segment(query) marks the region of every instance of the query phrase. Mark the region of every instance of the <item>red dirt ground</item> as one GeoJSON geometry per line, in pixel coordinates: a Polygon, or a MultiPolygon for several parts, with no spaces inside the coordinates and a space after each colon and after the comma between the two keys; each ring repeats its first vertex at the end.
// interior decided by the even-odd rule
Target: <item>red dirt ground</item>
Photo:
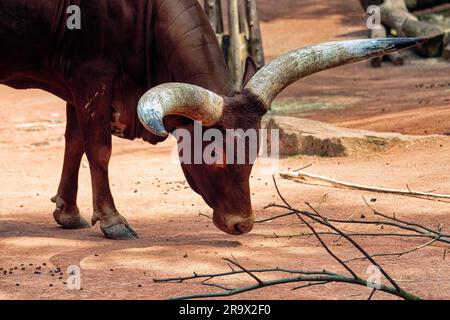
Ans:
{"type": "MultiPolygon", "coordinates": [[[[141,236],[140,240],[129,242],[115,242],[104,239],[98,226],[88,230],[68,231],[57,227],[52,217],[54,206],[49,199],[56,191],[62,163],[64,122],[64,103],[51,95],[35,90],[21,92],[0,86],[0,265],[7,273],[0,272],[0,299],[162,299],[181,294],[201,292],[214,289],[193,283],[175,284],[154,284],[152,279],[157,278],[228,270],[222,258],[234,256],[247,267],[286,267],[308,269],[327,269],[344,273],[313,238],[273,238],[273,234],[284,235],[297,234],[307,230],[292,217],[257,226],[251,234],[238,237],[225,235],[215,228],[210,220],[198,214],[210,215],[210,211],[200,198],[187,188],[180,167],[169,160],[174,144],[172,140],[155,147],[143,143],[114,139],[114,153],[111,164],[112,189],[119,209],[141,236]],[[82,291],[66,290],[66,270],[69,265],[79,265],[82,270],[82,291]],[[63,272],[62,279],[48,272],[59,266],[63,272]],[[33,273],[40,265],[42,274],[33,273]]],[[[450,131],[450,111],[448,99],[450,88],[450,64],[436,61],[399,67],[388,66],[375,70],[362,63],[324,72],[297,83],[287,90],[279,100],[329,103],[347,108],[300,112],[301,116],[349,127],[414,134],[440,134],[450,131]]],[[[281,169],[294,169],[313,164],[309,172],[364,184],[396,188],[410,187],[416,190],[450,193],[450,137],[434,136],[425,140],[379,153],[340,158],[299,157],[281,160],[281,169]]],[[[314,0],[259,0],[263,20],[266,54],[269,59],[289,50],[316,42],[364,36],[364,18],[356,1],[319,2],[314,0]]],[[[378,199],[374,205],[378,210],[433,227],[443,223],[445,231],[450,222],[450,204],[388,195],[306,186],[280,180],[279,185],[286,198],[295,206],[305,209],[304,201],[309,201],[325,215],[346,218],[372,215],[360,196],[378,199]]],[[[399,258],[387,257],[377,259],[404,288],[425,299],[450,298],[449,259],[443,259],[444,246],[437,244],[399,258]]],[[[237,298],[264,299],[366,299],[371,290],[345,285],[331,284],[292,292],[292,284],[245,294],[237,298]]],[[[256,169],[252,180],[253,204],[259,218],[269,217],[277,212],[263,209],[267,204],[278,201],[270,176],[261,175],[256,169]]],[[[370,253],[403,251],[425,243],[426,239],[409,240],[364,238],[358,240],[370,253]]],[[[79,206],[84,216],[89,219],[92,211],[89,173],[85,159],[80,176],[79,206]]],[[[332,249],[344,259],[359,256],[346,242],[325,237],[332,249]]],[[[365,262],[354,262],[355,269],[364,275],[369,264],[365,262]]],[[[231,281],[231,285],[253,282],[244,276],[231,281]]],[[[374,298],[385,299],[392,297],[379,293],[374,298]]]]}

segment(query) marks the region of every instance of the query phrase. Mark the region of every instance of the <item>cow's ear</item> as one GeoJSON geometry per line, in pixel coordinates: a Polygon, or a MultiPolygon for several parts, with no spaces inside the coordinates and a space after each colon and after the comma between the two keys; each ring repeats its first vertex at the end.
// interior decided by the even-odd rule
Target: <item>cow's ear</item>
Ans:
{"type": "Polygon", "coordinates": [[[252,78],[256,73],[258,70],[258,69],[255,62],[254,62],[253,58],[249,57],[247,57],[245,66],[245,70],[243,80],[243,86],[242,86],[244,89],[247,84],[252,78]]]}

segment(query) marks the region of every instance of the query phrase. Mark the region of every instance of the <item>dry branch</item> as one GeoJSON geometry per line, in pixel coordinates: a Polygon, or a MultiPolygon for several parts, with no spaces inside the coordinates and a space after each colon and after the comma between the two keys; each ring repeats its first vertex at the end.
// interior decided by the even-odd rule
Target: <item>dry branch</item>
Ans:
{"type": "MultiPolygon", "coordinates": [[[[284,213],[267,219],[256,221],[256,223],[264,223],[287,217],[294,216],[312,232],[287,237],[314,236],[325,250],[332,257],[348,272],[350,276],[321,269],[315,270],[298,270],[276,267],[272,268],[252,269],[244,267],[235,259],[224,259],[232,271],[222,273],[200,274],[162,279],[153,279],[158,283],[182,283],[186,281],[201,280],[200,285],[217,288],[222,291],[196,294],[188,294],[172,298],[175,299],[191,299],[228,297],[267,287],[293,283],[304,283],[294,287],[293,290],[298,290],[315,286],[321,286],[331,283],[343,283],[373,288],[373,284],[365,280],[350,266],[351,262],[368,260],[372,265],[376,267],[390,284],[386,285],[379,284],[370,292],[369,301],[378,290],[405,299],[418,299],[420,298],[402,288],[397,282],[375,259],[379,257],[401,257],[428,247],[438,242],[450,244],[450,235],[442,232],[444,226],[440,225],[435,229],[384,214],[374,208],[363,198],[366,205],[379,220],[361,219],[357,220],[349,219],[339,219],[326,217],[309,203],[305,203],[311,211],[300,210],[293,207],[282,194],[274,177],[273,178],[275,188],[283,204],[270,204],[265,209],[273,208],[288,210],[284,213]],[[353,238],[360,236],[383,237],[430,238],[428,242],[400,252],[370,254],[353,238]],[[362,255],[345,261],[335,253],[322,237],[325,235],[338,236],[339,240],[344,239],[362,255]],[[379,232],[361,233],[343,231],[341,226],[358,225],[388,226],[400,230],[406,230],[410,233],[379,232]],[[217,279],[232,277],[246,274],[257,283],[234,288],[210,282],[217,279]],[[262,275],[273,275],[287,272],[291,277],[283,277],[273,280],[263,280],[262,275]],[[317,231],[319,226],[326,229],[324,231],[317,231]]],[[[449,199],[450,196],[428,193],[414,192],[410,190],[397,190],[376,188],[347,183],[304,173],[300,172],[290,172],[282,174],[284,178],[297,180],[306,178],[315,181],[326,182],[335,186],[377,192],[400,194],[401,195],[435,197],[449,199]]],[[[450,250],[445,247],[443,255],[443,260],[450,250]]]]}
{"type": "Polygon", "coordinates": [[[450,195],[444,194],[438,194],[425,192],[421,192],[413,191],[408,188],[407,190],[403,190],[386,188],[382,188],[357,184],[335,180],[335,179],[325,177],[311,174],[304,172],[283,172],[279,174],[282,178],[290,180],[294,180],[300,183],[318,185],[313,182],[323,182],[336,188],[344,189],[359,190],[374,192],[379,193],[386,193],[399,195],[404,196],[416,197],[427,200],[434,199],[441,199],[450,200],[450,195]]]}
{"type": "MultiPolygon", "coordinates": [[[[370,207],[374,214],[386,219],[384,220],[372,220],[366,219],[362,220],[358,220],[327,218],[327,221],[334,223],[348,225],[362,225],[389,226],[401,230],[406,230],[413,233],[402,233],[347,233],[347,235],[354,237],[377,237],[381,236],[413,238],[425,238],[436,239],[437,242],[441,242],[446,244],[450,244],[450,234],[443,233],[439,230],[433,230],[424,226],[390,217],[377,211],[370,207]]],[[[289,212],[263,220],[258,221],[255,223],[260,223],[272,221],[291,216],[296,216],[296,211],[287,206],[283,205],[272,204],[265,208],[275,208],[289,210],[289,212]]],[[[289,238],[309,236],[314,234],[307,234],[303,233],[296,235],[280,236],[276,235],[279,239],[280,237],[289,238]]],[[[341,237],[340,233],[326,231],[328,232],[319,232],[318,235],[328,235],[341,237]]],[[[304,213],[310,215],[314,215],[314,213],[302,211],[304,213]]]]}
{"type": "MultiPolygon", "coordinates": [[[[309,287],[314,283],[316,285],[322,285],[330,283],[343,283],[367,287],[370,288],[370,283],[363,279],[357,277],[357,279],[338,274],[334,275],[319,275],[315,274],[310,276],[297,276],[273,280],[242,287],[232,289],[228,288],[223,289],[221,292],[215,292],[195,294],[189,294],[170,298],[176,300],[183,300],[209,298],[228,297],[263,288],[292,283],[308,282],[308,285],[293,288],[298,290],[299,289],[309,287]]],[[[386,286],[381,284],[380,288],[375,290],[380,291],[400,297],[406,300],[420,300],[420,298],[404,290],[400,291],[392,287],[386,286]]],[[[216,279],[220,277],[218,274],[211,274],[207,275],[195,275],[191,277],[180,277],[172,279],[153,279],[157,283],[167,283],[174,282],[178,283],[193,279],[216,279]]],[[[262,270],[254,269],[255,270],[248,270],[253,273],[268,273],[262,270]]],[[[201,283],[204,285],[218,287],[220,285],[201,283]]],[[[279,272],[280,271],[277,270],[268,272],[279,272]]],[[[233,273],[232,277],[238,273],[233,273]]]]}
{"type": "MultiPolygon", "coordinates": [[[[395,256],[399,258],[413,252],[415,252],[428,246],[430,246],[434,243],[439,240],[439,237],[436,238],[424,244],[405,251],[400,252],[396,253],[385,253],[375,254],[371,255],[372,258],[377,257],[382,257],[395,256]]],[[[360,257],[362,258],[356,258],[350,259],[345,261],[345,263],[349,263],[349,262],[366,260],[368,258],[364,257],[360,257]]]]}
{"type": "MultiPolygon", "coordinates": [[[[359,221],[331,219],[322,215],[308,203],[305,203],[313,212],[303,211],[293,208],[281,193],[274,177],[275,188],[284,205],[271,204],[266,208],[284,208],[290,212],[271,218],[273,220],[288,216],[296,216],[302,223],[308,227],[326,251],[343,267],[350,273],[351,277],[323,269],[319,270],[295,270],[283,268],[247,269],[236,260],[225,259],[231,268],[230,272],[207,274],[194,274],[190,276],[153,280],[158,283],[169,283],[173,282],[180,283],[192,280],[201,280],[200,284],[221,289],[223,291],[197,294],[190,294],[176,297],[172,299],[192,299],[226,297],[237,295],[245,292],[257,290],[262,288],[292,283],[306,283],[292,288],[295,290],[332,283],[344,283],[373,288],[373,284],[369,283],[358,275],[348,264],[351,261],[364,259],[369,261],[378,268],[385,278],[390,282],[390,286],[382,285],[372,290],[368,299],[372,299],[377,290],[406,299],[420,299],[416,296],[404,290],[394,279],[375,259],[376,255],[371,255],[347,233],[332,223],[362,223],[385,224],[416,232],[418,236],[432,236],[433,240],[409,250],[394,255],[401,256],[427,247],[438,241],[442,241],[447,235],[441,234],[441,229],[435,230],[413,223],[389,217],[375,210],[366,202],[374,214],[384,217],[387,221],[359,221]],[[338,235],[349,242],[364,257],[345,262],[335,254],[321,237],[321,232],[318,232],[312,222],[333,231],[332,235],[338,235]],[[212,280],[229,277],[246,274],[256,281],[255,284],[234,288],[230,288],[223,285],[211,283],[212,280]],[[259,276],[268,274],[272,275],[278,273],[288,273],[292,276],[266,281],[259,276]],[[239,269],[237,271],[231,265],[239,269]]],[[[391,256],[395,254],[383,254],[383,256],[391,256]]],[[[449,244],[450,239],[446,238],[449,244]]],[[[270,220],[260,221],[265,222],[270,220]]]]}

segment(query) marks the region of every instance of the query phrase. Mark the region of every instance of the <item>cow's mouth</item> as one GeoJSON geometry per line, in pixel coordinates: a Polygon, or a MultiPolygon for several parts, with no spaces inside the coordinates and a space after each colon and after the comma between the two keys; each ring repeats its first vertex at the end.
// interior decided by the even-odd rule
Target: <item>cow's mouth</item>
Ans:
{"type": "Polygon", "coordinates": [[[253,214],[248,218],[244,218],[240,216],[234,216],[227,218],[223,219],[215,217],[217,216],[215,213],[213,221],[216,227],[222,231],[228,234],[233,235],[243,235],[248,233],[252,231],[254,224],[254,219],[255,219],[253,214]]]}

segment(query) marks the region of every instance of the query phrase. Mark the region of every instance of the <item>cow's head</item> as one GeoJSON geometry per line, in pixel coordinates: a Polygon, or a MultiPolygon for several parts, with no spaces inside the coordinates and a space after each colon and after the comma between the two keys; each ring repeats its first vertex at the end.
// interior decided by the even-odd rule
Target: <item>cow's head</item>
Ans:
{"type": "Polygon", "coordinates": [[[203,88],[188,84],[176,83],[163,84],[148,91],[141,99],[138,106],[139,118],[146,129],[156,135],[165,137],[171,132],[177,137],[182,148],[180,155],[183,171],[187,180],[194,191],[201,195],[208,205],[214,210],[213,219],[216,226],[224,232],[237,235],[248,233],[252,229],[255,218],[252,210],[249,180],[256,154],[258,142],[249,143],[251,139],[242,134],[260,130],[262,116],[269,110],[272,102],[287,86],[308,75],[327,69],[377,56],[386,54],[422,43],[425,39],[412,38],[357,40],[327,43],[296,50],[278,58],[253,75],[248,69],[247,75],[252,75],[242,92],[227,96],[221,96],[203,88]],[[208,133],[209,139],[197,139],[194,131],[200,127],[190,120],[201,122],[201,128],[208,133]],[[229,129],[242,129],[236,134],[230,134],[229,129]],[[215,139],[218,134],[223,137],[219,144],[215,139]],[[191,121],[179,121],[187,118],[191,121]],[[244,153],[245,162],[241,162],[244,153]]]}

